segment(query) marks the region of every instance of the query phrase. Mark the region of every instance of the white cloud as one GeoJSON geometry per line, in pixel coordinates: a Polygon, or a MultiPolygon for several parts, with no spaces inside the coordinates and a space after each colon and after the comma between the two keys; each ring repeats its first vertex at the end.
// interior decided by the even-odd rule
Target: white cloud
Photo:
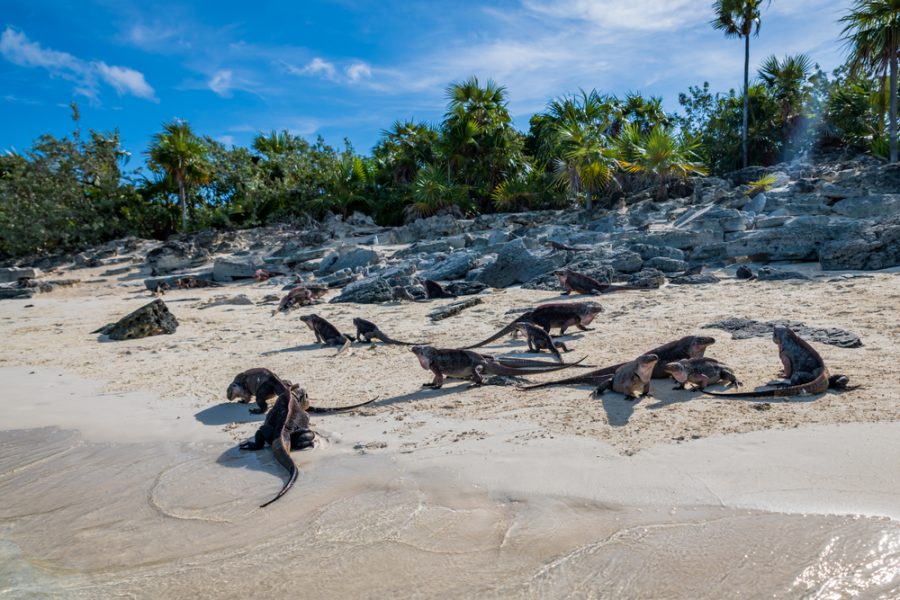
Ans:
{"type": "Polygon", "coordinates": [[[711,2],[696,0],[523,0],[524,7],[536,13],[564,19],[587,21],[598,27],[605,29],[656,30],[670,30],[686,24],[704,24],[710,20],[709,14],[711,2]]]}
{"type": "Polygon", "coordinates": [[[231,95],[231,91],[233,84],[233,76],[231,70],[219,70],[210,79],[208,83],[209,88],[215,93],[224,97],[228,97],[231,95]]]}
{"type": "Polygon", "coordinates": [[[154,89],[147,83],[143,74],[138,71],[127,67],[113,66],[108,65],[101,61],[91,63],[97,70],[104,81],[115,89],[119,95],[127,94],[157,102],[154,89]]]}
{"type": "Polygon", "coordinates": [[[227,146],[235,146],[235,140],[234,136],[230,135],[221,135],[216,138],[219,142],[227,146]]]}
{"type": "Polygon", "coordinates": [[[83,69],[83,63],[70,54],[43,48],[37,43],[30,41],[24,33],[15,31],[11,27],[7,27],[0,38],[0,51],[7,60],[20,66],[77,71],[83,69]]]}
{"type": "Polygon", "coordinates": [[[337,77],[336,69],[333,63],[326,61],[319,57],[315,57],[307,64],[301,68],[287,64],[288,71],[295,75],[308,76],[319,76],[325,79],[334,81],[337,77]]]}
{"type": "Polygon", "coordinates": [[[157,101],[152,87],[147,83],[143,74],[128,67],[109,65],[102,61],[85,61],[68,53],[45,48],[38,43],[32,41],[23,33],[7,27],[0,36],[0,55],[10,62],[19,66],[29,68],[41,68],[47,70],[52,77],[58,77],[75,83],[75,93],[92,98],[97,98],[101,81],[113,87],[119,95],[127,94],[153,101],[157,101]]]}
{"type": "Polygon", "coordinates": [[[364,78],[369,79],[372,75],[372,68],[366,64],[361,62],[357,62],[352,64],[346,68],[345,72],[351,83],[354,83],[364,78]]]}

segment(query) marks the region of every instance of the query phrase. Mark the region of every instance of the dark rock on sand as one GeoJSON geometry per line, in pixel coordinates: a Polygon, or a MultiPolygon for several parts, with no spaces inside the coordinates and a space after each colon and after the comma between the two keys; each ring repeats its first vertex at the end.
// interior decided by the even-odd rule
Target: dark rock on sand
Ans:
{"type": "Polygon", "coordinates": [[[163,334],[171,334],[176,331],[178,324],[177,320],[169,311],[165,303],[161,299],[157,299],[127,315],[118,321],[107,325],[94,332],[108,336],[112,340],[119,340],[135,339],[163,334]]]}

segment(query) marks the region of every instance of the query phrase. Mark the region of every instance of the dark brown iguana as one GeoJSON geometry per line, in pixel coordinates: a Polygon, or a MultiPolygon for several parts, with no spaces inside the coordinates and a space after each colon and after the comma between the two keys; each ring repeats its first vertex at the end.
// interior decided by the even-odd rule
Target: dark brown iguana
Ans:
{"type": "Polygon", "coordinates": [[[457,298],[456,295],[446,291],[440,284],[435,281],[428,279],[421,279],[422,284],[424,287],[426,292],[426,296],[428,299],[451,298],[457,298]]]}
{"type": "Polygon", "coordinates": [[[468,346],[462,349],[470,349],[479,347],[487,344],[517,330],[517,324],[524,322],[532,323],[539,326],[548,332],[554,327],[560,327],[560,335],[564,335],[567,328],[574,326],[584,331],[590,331],[587,327],[599,313],[603,312],[602,306],[594,302],[572,302],[570,303],[551,303],[540,305],[534,309],[526,312],[492,336],[476,344],[468,346]]]}
{"type": "Polygon", "coordinates": [[[410,346],[415,344],[407,342],[402,342],[389,337],[385,334],[373,323],[361,318],[354,318],[353,322],[356,329],[356,341],[360,341],[372,344],[372,339],[377,339],[387,344],[400,345],[406,345],[410,346]]]}
{"type": "MultiPolygon", "coordinates": [[[[702,357],[707,347],[715,343],[714,338],[703,336],[686,336],[653,349],[645,353],[656,355],[658,359],[652,374],[653,378],[666,378],[670,376],[664,369],[667,364],[678,360],[702,357]]],[[[522,390],[531,390],[558,385],[599,385],[616,372],[622,366],[628,363],[620,363],[581,375],[559,380],[521,387],[522,390]]]]}
{"type": "Polygon", "coordinates": [[[617,291],[630,290],[642,290],[646,291],[646,288],[624,285],[615,285],[601,282],[593,277],[567,269],[561,269],[554,272],[564,290],[563,295],[568,295],[573,292],[581,294],[604,294],[617,291]]]}
{"type": "Polygon", "coordinates": [[[472,379],[475,386],[483,385],[483,375],[488,374],[514,376],[518,376],[548,372],[569,368],[577,363],[562,365],[544,363],[545,366],[513,367],[505,365],[491,356],[461,349],[439,349],[425,345],[416,345],[410,349],[417,357],[423,369],[431,371],[434,375],[433,381],[422,386],[437,389],[442,387],[445,377],[461,379],[472,379]]]}
{"type": "Polygon", "coordinates": [[[339,346],[340,348],[336,354],[339,354],[349,347],[353,340],[353,337],[339,332],[337,328],[325,319],[315,314],[301,316],[300,319],[314,332],[317,342],[327,346],[339,346]]]}
{"type": "Polygon", "coordinates": [[[190,276],[177,279],[175,283],[176,288],[181,289],[190,289],[212,287],[223,287],[220,283],[215,282],[211,280],[190,276]]]}
{"type": "Polygon", "coordinates": [[[290,290],[281,300],[275,311],[273,311],[273,316],[279,312],[285,313],[298,307],[312,304],[327,293],[327,288],[321,287],[313,287],[299,286],[290,290]]]}
{"type": "Polygon", "coordinates": [[[737,379],[733,369],[712,358],[706,357],[699,357],[691,359],[685,359],[668,363],[663,369],[679,384],[672,389],[687,389],[685,384],[690,383],[694,385],[694,391],[701,391],[708,386],[723,381],[728,382],[737,387],[743,385],[737,379]]]}
{"type": "Polygon", "coordinates": [[[752,392],[720,393],[705,391],[706,394],[721,397],[787,397],[805,394],[819,394],[831,389],[846,391],[859,388],[858,386],[848,387],[849,379],[844,375],[831,375],[819,353],[808,343],[787,327],[775,327],[773,333],[773,342],[779,347],[779,356],[784,367],[784,375],[788,380],[788,385],[773,389],[752,392]]]}
{"type": "Polygon", "coordinates": [[[620,366],[611,377],[609,376],[599,384],[594,393],[595,397],[601,395],[606,391],[611,390],[623,394],[626,399],[636,400],[645,395],[650,395],[650,382],[655,367],[659,360],[658,356],[652,353],[642,355],[636,359],[620,366]]]}
{"type": "Polygon", "coordinates": [[[278,392],[278,397],[274,406],[267,416],[265,422],[257,431],[253,440],[240,443],[240,450],[259,450],[264,448],[267,443],[271,445],[274,457],[289,473],[288,479],[275,497],[259,506],[265,507],[282,497],[294,485],[299,472],[290,454],[292,448],[302,449],[312,447],[315,433],[309,429],[309,416],[303,407],[308,404],[305,391],[280,380],[281,387],[278,392]]]}
{"type": "Polygon", "coordinates": [[[541,328],[531,323],[523,322],[521,323],[516,323],[516,327],[526,338],[529,352],[538,353],[544,350],[548,350],[560,364],[564,362],[560,354],[559,349],[565,352],[569,351],[563,342],[554,341],[550,335],[541,328]]]}
{"type": "MultiPolygon", "coordinates": [[[[267,401],[273,396],[277,396],[286,384],[290,384],[288,380],[283,380],[267,368],[252,368],[236,375],[226,391],[226,396],[228,400],[238,399],[240,403],[248,403],[254,398],[259,408],[250,408],[249,412],[255,414],[265,413],[268,409],[267,401]]],[[[307,405],[304,410],[311,413],[330,413],[341,412],[361,407],[376,401],[375,399],[355,405],[332,408],[321,408],[307,405]]]]}

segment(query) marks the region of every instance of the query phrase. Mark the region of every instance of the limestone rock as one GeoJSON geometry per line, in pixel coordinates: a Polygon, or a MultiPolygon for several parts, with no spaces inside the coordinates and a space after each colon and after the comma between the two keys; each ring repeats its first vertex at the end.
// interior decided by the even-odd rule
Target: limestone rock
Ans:
{"type": "Polygon", "coordinates": [[[888,222],[876,225],[868,230],[862,236],[824,243],[819,252],[819,261],[822,269],[827,270],[848,269],[863,270],[876,270],[894,267],[900,265],[900,218],[896,218],[888,222]]]}
{"type": "Polygon", "coordinates": [[[460,279],[464,278],[469,271],[476,265],[476,254],[470,252],[462,251],[453,253],[443,260],[433,266],[422,273],[422,276],[428,279],[442,281],[460,279]]]}
{"type": "Polygon", "coordinates": [[[117,341],[142,338],[157,335],[174,333],[178,325],[177,319],[169,311],[165,303],[161,299],[157,299],[127,315],[118,321],[107,325],[94,332],[106,335],[109,339],[117,341]]]}
{"type": "Polygon", "coordinates": [[[494,262],[486,266],[478,277],[478,281],[492,287],[502,288],[518,283],[525,283],[543,274],[549,273],[563,264],[564,256],[560,254],[543,257],[536,256],[527,250],[522,239],[518,239],[504,245],[494,262]]]}
{"type": "Polygon", "coordinates": [[[343,289],[341,294],[329,301],[333,303],[348,303],[373,304],[387,302],[391,301],[393,297],[393,291],[391,286],[381,277],[373,277],[352,282],[343,289]]]}

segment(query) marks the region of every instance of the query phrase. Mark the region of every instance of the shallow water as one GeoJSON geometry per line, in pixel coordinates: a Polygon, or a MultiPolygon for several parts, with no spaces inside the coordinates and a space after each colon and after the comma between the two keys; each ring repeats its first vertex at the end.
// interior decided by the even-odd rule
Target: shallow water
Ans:
{"type": "Polygon", "coordinates": [[[150,393],[102,394],[100,385],[57,372],[3,369],[0,373],[9,385],[2,411],[19,429],[0,432],[0,598],[233,598],[317,594],[323,597],[650,598],[900,598],[900,522],[877,515],[897,516],[900,486],[882,465],[898,463],[897,424],[759,433],[656,447],[626,458],[607,446],[585,438],[526,436],[533,424],[479,420],[477,435],[467,435],[473,424],[423,417],[401,443],[389,433],[395,422],[390,413],[367,417],[337,416],[315,420],[321,436],[316,450],[293,453],[301,474],[293,491],[269,508],[257,508],[279,490],[285,474],[269,451],[239,452],[234,439],[250,435],[258,420],[242,405],[195,406],[188,402],[162,402],[150,393]]]}
{"type": "Polygon", "coordinates": [[[282,473],[269,453],[239,453],[230,444],[88,443],[77,432],[43,428],[0,432],[0,596],[12,598],[218,597],[235,598],[258,594],[317,594],[327,597],[397,597],[672,598],[900,598],[900,523],[884,518],[795,515],[706,506],[670,508],[611,505],[585,499],[530,494],[521,496],[468,483],[439,468],[413,469],[389,456],[294,453],[302,474],[296,490],[264,511],[256,506],[279,489],[282,473]]]}

